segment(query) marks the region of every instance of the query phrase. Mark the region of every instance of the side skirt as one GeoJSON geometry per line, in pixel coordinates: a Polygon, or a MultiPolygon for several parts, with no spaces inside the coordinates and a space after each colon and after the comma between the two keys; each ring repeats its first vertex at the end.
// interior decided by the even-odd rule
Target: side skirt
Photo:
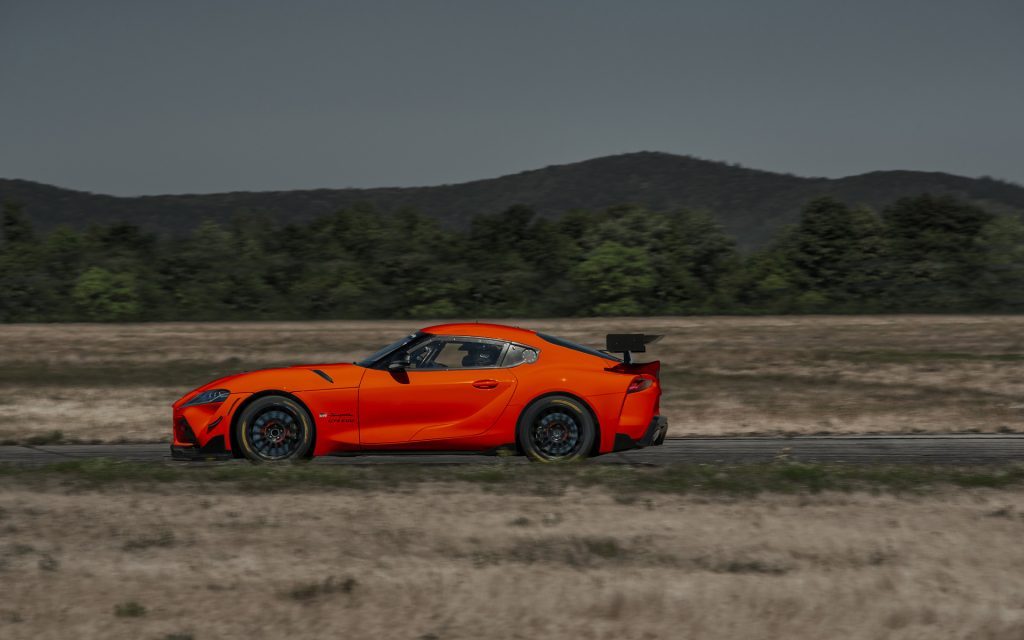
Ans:
{"type": "Polygon", "coordinates": [[[324,457],[348,457],[371,456],[477,456],[481,455],[490,456],[512,456],[519,455],[514,444],[508,444],[485,450],[454,450],[450,451],[442,450],[425,450],[369,449],[331,453],[324,457]]]}

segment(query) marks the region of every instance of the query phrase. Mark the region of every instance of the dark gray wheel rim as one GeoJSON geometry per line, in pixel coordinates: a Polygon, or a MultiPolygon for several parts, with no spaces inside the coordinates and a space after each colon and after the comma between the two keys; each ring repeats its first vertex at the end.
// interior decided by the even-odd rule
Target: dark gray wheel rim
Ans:
{"type": "Polygon", "coordinates": [[[569,456],[577,452],[582,441],[582,430],[579,418],[574,412],[561,407],[553,407],[542,412],[536,419],[531,427],[530,436],[531,443],[540,455],[549,459],[557,459],[569,456]]]}
{"type": "Polygon", "coordinates": [[[251,422],[247,434],[253,450],[259,457],[269,460],[278,460],[290,457],[296,452],[302,443],[305,427],[295,414],[283,407],[275,406],[267,409],[258,414],[251,422]]]}

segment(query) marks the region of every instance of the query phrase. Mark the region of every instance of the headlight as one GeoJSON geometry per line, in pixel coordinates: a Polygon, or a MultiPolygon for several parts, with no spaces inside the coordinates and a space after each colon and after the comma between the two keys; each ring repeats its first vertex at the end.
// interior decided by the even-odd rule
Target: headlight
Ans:
{"type": "Polygon", "coordinates": [[[200,393],[184,404],[183,406],[191,406],[216,403],[222,402],[229,396],[230,392],[225,389],[215,389],[213,390],[208,390],[200,393]]]}

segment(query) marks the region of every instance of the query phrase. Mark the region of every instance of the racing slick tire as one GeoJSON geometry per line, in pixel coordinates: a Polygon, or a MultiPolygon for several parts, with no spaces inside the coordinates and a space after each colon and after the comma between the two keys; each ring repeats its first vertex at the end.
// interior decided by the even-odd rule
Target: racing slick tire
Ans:
{"type": "Polygon", "coordinates": [[[580,401],[566,395],[552,395],[540,399],[529,405],[522,413],[517,424],[517,440],[522,451],[532,462],[561,462],[585,459],[593,448],[597,431],[595,422],[589,411],[580,401]]]}
{"type": "Polygon", "coordinates": [[[254,464],[305,461],[312,451],[314,432],[313,420],[307,410],[295,400],[284,396],[271,395],[259,398],[247,406],[242,412],[237,423],[237,441],[243,455],[254,464]]]}

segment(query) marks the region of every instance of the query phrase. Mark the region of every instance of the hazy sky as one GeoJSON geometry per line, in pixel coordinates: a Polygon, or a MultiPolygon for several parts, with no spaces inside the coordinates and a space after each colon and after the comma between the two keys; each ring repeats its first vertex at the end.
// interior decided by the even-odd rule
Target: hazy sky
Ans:
{"type": "Polygon", "coordinates": [[[1024,183],[1024,8],[1022,0],[662,1],[349,1],[167,0],[160,2],[0,0],[0,175],[119,195],[356,186],[417,185],[459,182],[621,152],[656,149],[806,175],[840,176],[877,169],[908,168],[1000,177],[1024,183]]]}

